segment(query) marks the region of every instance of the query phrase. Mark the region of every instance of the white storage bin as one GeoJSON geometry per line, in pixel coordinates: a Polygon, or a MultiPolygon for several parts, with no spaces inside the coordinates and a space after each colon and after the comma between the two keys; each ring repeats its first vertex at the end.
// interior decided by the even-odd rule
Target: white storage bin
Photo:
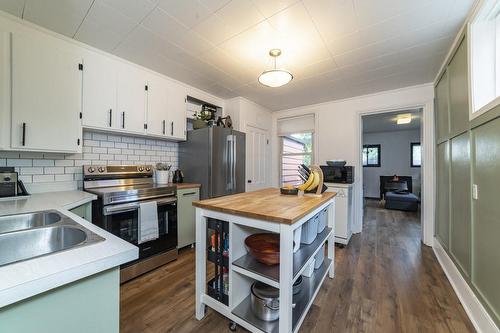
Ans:
{"type": "Polygon", "coordinates": [[[322,265],[324,261],[325,251],[325,249],[323,245],[321,248],[315,256],[315,262],[314,269],[319,269],[322,265]]]}
{"type": "Polygon", "coordinates": [[[302,228],[301,243],[307,244],[311,244],[315,239],[317,235],[317,232],[319,220],[319,213],[302,225],[302,228]]]}
{"type": "Polygon", "coordinates": [[[325,228],[327,224],[327,217],[328,215],[327,208],[326,208],[320,212],[319,215],[319,221],[317,231],[318,234],[322,232],[325,228]]]}
{"type": "Polygon", "coordinates": [[[307,277],[309,278],[313,275],[314,271],[315,264],[315,260],[313,259],[312,261],[306,268],[303,272],[302,275],[307,277]]]}
{"type": "Polygon", "coordinates": [[[294,230],[294,246],[293,251],[294,253],[298,251],[300,247],[301,242],[302,226],[301,226],[294,230]]]}

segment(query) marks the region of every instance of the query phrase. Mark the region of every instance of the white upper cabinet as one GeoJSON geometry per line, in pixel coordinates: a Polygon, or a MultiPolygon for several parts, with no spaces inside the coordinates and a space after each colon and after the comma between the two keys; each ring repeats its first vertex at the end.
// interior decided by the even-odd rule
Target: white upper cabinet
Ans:
{"type": "Polygon", "coordinates": [[[166,80],[154,75],[151,75],[148,80],[147,114],[147,134],[158,136],[167,136],[168,101],[168,86],[166,80]]]}
{"type": "Polygon", "coordinates": [[[147,78],[146,72],[132,66],[122,63],[118,64],[117,81],[117,109],[119,120],[118,119],[119,128],[127,132],[141,134],[145,134],[146,104],[147,90],[146,92],[147,78]]]}
{"type": "Polygon", "coordinates": [[[108,57],[95,53],[88,52],[84,55],[83,64],[83,108],[82,125],[86,127],[105,129],[119,129],[120,127],[118,112],[116,108],[117,88],[117,63],[108,57]]]}
{"type": "Polygon", "coordinates": [[[178,84],[174,82],[170,82],[169,86],[168,95],[168,115],[169,113],[168,121],[167,134],[175,139],[182,140],[186,140],[186,100],[187,92],[184,86],[178,84]]]}
{"type": "Polygon", "coordinates": [[[11,147],[20,150],[32,150],[64,152],[76,152],[81,150],[81,131],[79,115],[81,111],[82,101],[82,71],[78,68],[83,59],[78,55],[64,49],[62,45],[47,37],[42,37],[35,34],[29,36],[18,33],[12,33],[11,86],[12,118],[11,147]]]}

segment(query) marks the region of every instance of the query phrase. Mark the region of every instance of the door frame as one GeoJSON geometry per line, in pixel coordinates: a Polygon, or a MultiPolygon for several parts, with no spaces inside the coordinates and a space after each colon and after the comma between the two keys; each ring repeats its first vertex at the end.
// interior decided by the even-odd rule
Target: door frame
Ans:
{"type": "MultiPolygon", "coordinates": [[[[362,111],[358,113],[358,142],[357,147],[362,147],[363,129],[363,116],[370,115],[393,112],[408,109],[422,109],[421,134],[422,159],[421,174],[421,191],[422,195],[421,202],[421,239],[424,244],[432,247],[434,242],[435,206],[435,150],[434,109],[433,101],[429,101],[425,103],[413,105],[402,105],[397,107],[377,109],[366,111],[362,111]]],[[[355,165],[356,170],[363,170],[362,161],[362,148],[360,148],[355,165]]],[[[361,181],[359,195],[359,202],[363,203],[363,172],[359,171],[359,176],[361,181]]],[[[363,221],[364,207],[362,203],[357,209],[360,217],[360,221],[363,221]]],[[[353,232],[362,232],[362,222],[357,230],[353,230],[353,232]]]]}

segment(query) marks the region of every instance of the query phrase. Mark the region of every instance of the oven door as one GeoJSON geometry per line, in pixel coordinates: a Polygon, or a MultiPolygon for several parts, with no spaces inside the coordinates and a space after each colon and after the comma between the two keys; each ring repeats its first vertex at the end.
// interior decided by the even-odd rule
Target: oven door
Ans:
{"type": "Polygon", "coordinates": [[[174,196],[169,198],[141,201],[143,202],[156,201],[158,209],[158,218],[159,238],[144,243],[138,244],[138,221],[139,207],[140,201],[136,202],[113,205],[108,205],[103,207],[103,224],[105,229],[115,235],[139,247],[139,258],[141,259],[176,248],[177,244],[177,200],[174,196]]]}

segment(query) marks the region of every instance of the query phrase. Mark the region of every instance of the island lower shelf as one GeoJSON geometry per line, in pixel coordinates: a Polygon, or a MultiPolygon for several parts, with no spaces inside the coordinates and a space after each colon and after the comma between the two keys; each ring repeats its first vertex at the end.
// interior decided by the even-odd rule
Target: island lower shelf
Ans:
{"type": "MultiPolygon", "coordinates": [[[[296,295],[293,296],[292,325],[292,330],[295,331],[300,320],[305,316],[306,312],[310,307],[324,280],[332,264],[332,260],[325,258],[320,268],[316,270],[310,278],[303,277],[302,287],[300,292],[296,295]]],[[[240,304],[236,306],[232,313],[236,316],[258,328],[260,330],[267,333],[278,333],[279,329],[279,320],[268,322],[261,320],[255,316],[251,309],[251,296],[247,296],[240,304]]]]}

